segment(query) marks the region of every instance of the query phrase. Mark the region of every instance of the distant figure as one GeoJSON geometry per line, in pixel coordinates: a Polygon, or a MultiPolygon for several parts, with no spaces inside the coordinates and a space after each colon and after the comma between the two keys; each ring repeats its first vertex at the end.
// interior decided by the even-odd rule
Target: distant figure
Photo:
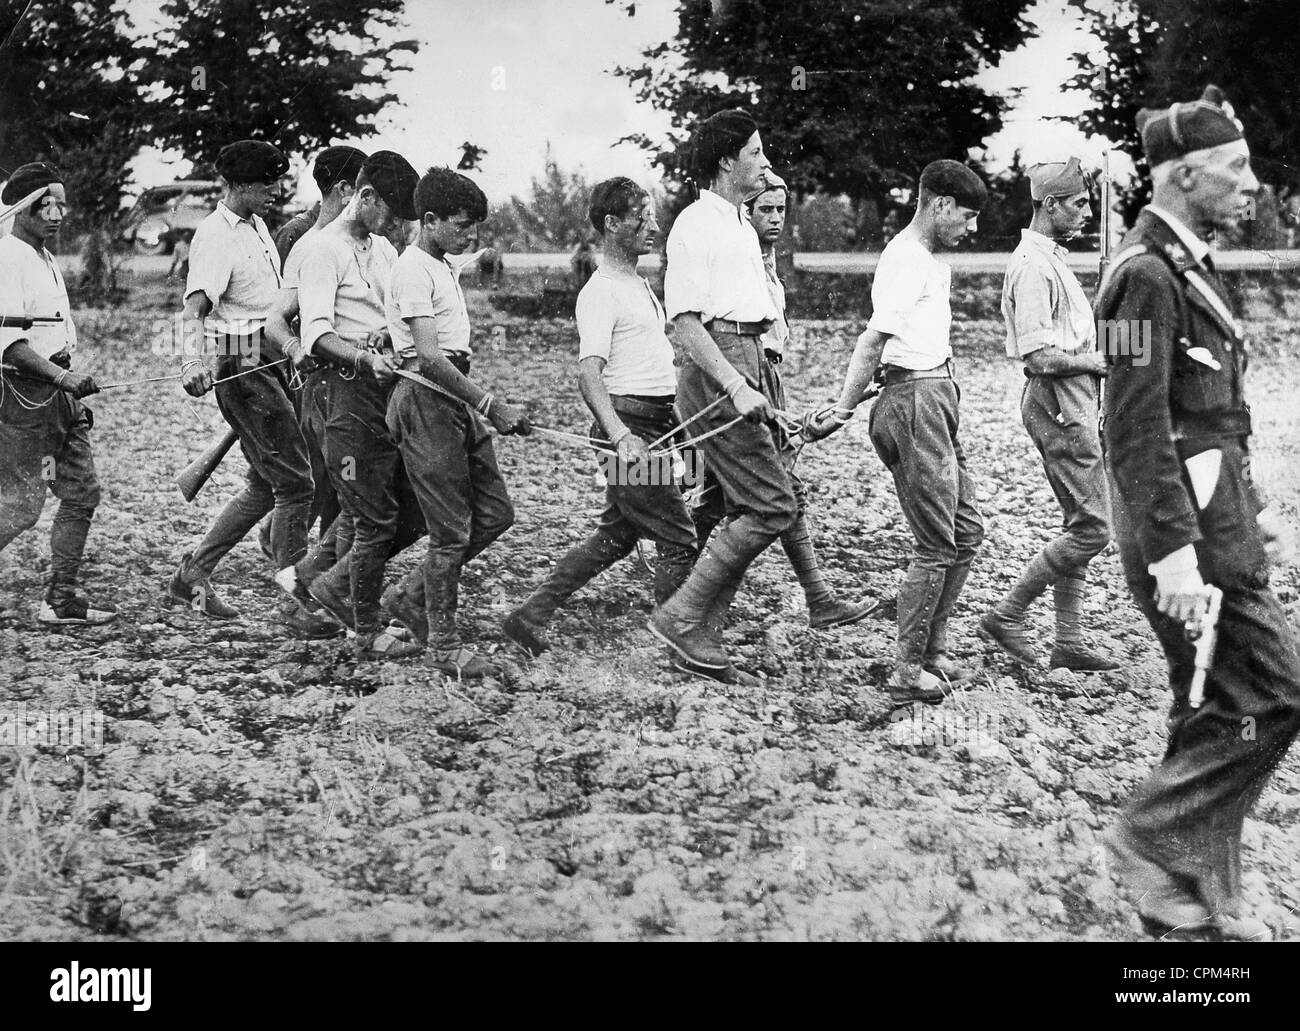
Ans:
{"type": "Polygon", "coordinates": [[[504,264],[502,256],[495,245],[495,241],[490,241],[488,245],[482,250],[477,259],[477,267],[481,283],[490,283],[493,290],[500,287],[504,271],[504,264]]]}
{"type": "Polygon", "coordinates": [[[183,282],[187,279],[189,271],[189,263],[190,245],[194,230],[180,230],[177,235],[173,250],[173,259],[167,274],[168,278],[177,277],[183,282]]]}
{"type": "Polygon", "coordinates": [[[590,237],[584,235],[571,260],[571,266],[575,282],[575,289],[581,290],[594,273],[597,267],[595,251],[593,249],[590,237]]]}

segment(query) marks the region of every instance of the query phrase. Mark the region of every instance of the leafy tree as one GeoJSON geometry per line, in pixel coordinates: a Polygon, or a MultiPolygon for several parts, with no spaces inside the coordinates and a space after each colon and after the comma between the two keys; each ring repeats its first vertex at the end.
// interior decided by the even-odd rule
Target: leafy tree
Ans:
{"type": "Polygon", "coordinates": [[[514,196],[506,203],[493,206],[484,225],[483,236],[494,240],[500,250],[543,251],[574,248],[593,231],[586,217],[591,188],[582,172],[567,172],[561,169],[548,146],[542,176],[533,176],[527,197],[514,196]]]}
{"type": "Polygon", "coordinates": [[[713,0],[679,0],[677,37],[646,49],[642,65],[615,70],[635,87],[639,98],[671,113],[674,137],[666,144],[638,135],[628,137],[657,152],[657,162],[671,175],[681,175],[680,146],[697,120],[729,105],[753,108],[771,159],[798,196],[822,191],[846,195],[856,205],[859,237],[879,237],[879,209],[894,188],[909,186],[926,162],[945,157],[961,159],[1001,127],[1006,101],[976,86],[975,75],[1030,38],[1034,32],[1024,15],[1034,0],[944,0],[923,4],[908,0],[713,0]]]}
{"type": "Polygon", "coordinates": [[[311,153],[335,140],[372,134],[377,115],[399,97],[382,89],[393,73],[409,69],[397,60],[399,53],[418,51],[418,41],[395,38],[405,0],[278,0],[270,4],[247,0],[212,0],[198,5],[185,0],[167,0],[160,9],[165,25],[151,37],[138,42],[144,56],[141,79],[153,93],[144,114],[157,145],[178,149],[197,165],[212,164],[226,142],[247,137],[271,140],[289,155],[311,153]]]}
{"type": "Polygon", "coordinates": [[[134,84],[129,75],[133,55],[128,20],[121,4],[69,0],[0,0],[0,150],[0,180],[17,166],[33,160],[49,160],[64,173],[71,206],[69,225],[71,231],[116,214],[129,174],[127,164],[142,142],[134,84]]]}
{"type": "MultiPolygon", "coordinates": [[[[1102,44],[1101,56],[1075,55],[1080,70],[1070,85],[1088,91],[1093,102],[1080,121],[1083,130],[1103,135],[1134,158],[1140,175],[1123,197],[1123,209],[1129,220],[1150,197],[1149,175],[1135,123],[1138,110],[1197,98],[1208,82],[1222,87],[1244,128],[1259,179],[1272,187],[1261,201],[1267,210],[1276,210],[1275,192],[1286,198],[1300,187],[1300,81],[1295,72],[1300,53],[1300,24],[1293,0],[1201,0],[1190,4],[1182,0],[1069,0],[1082,13],[1102,44]]],[[[1254,230],[1256,237],[1268,237],[1270,229],[1254,230]]]]}

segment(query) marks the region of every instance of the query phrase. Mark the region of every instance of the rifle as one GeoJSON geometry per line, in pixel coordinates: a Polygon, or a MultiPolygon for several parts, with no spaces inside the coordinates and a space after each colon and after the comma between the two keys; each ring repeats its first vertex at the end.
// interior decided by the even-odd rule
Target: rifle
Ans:
{"type": "Polygon", "coordinates": [[[1222,603],[1222,590],[1212,585],[1207,585],[1205,610],[1193,620],[1189,620],[1185,625],[1187,633],[1195,640],[1195,670],[1189,690],[1189,704],[1192,709],[1197,709],[1203,704],[1205,684],[1208,672],[1212,668],[1218,635],[1217,627],[1222,603]]]}
{"type": "Polygon", "coordinates": [[[57,323],[64,322],[63,317],[58,315],[50,317],[42,316],[12,315],[0,315],[0,328],[16,328],[26,331],[31,329],[34,324],[57,323]]]}
{"type": "Polygon", "coordinates": [[[235,432],[228,428],[222,437],[214,439],[199,456],[186,466],[177,476],[175,482],[187,502],[192,502],[238,438],[235,432]]]}
{"type": "Polygon", "coordinates": [[[1099,262],[1098,289],[1110,263],[1111,233],[1111,180],[1109,166],[1110,151],[1106,150],[1103,155],[1103,163],[1100,198],[1099,247],[1100,257],[1099,262]]]}

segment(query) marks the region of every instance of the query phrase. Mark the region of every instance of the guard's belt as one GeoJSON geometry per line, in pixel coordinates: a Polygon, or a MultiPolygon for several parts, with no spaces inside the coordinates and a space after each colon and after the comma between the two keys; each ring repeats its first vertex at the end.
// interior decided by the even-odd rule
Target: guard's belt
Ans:
{"type": "Polygon", "coordinates": [[[765,320],[754,322],[743,322],[734,320],[712,319],[704,324],[704,328],[711,333],[725,333],[742,336],[760,336],[772,326],[772,320],[765,320]]]}
{"type": "Polygon", "coordinates": [[[1226,410],[1204,413],[1174,413],[1172,421],[1174,438],[1178,440],[1188,440],[1252,435],[1251,413],[1248,408],[1238,410],[1226,410]]]}

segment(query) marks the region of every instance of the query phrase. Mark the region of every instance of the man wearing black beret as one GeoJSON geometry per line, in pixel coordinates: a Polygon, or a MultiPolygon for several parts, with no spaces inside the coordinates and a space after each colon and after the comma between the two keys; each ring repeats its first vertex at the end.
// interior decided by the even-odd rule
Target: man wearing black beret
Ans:
{"type": "Polygon", "coordinates": [[[1172,694],[1166,755],[1132,796],[1106,837],[1114,872],[1135,892],[1139,914],[1154,932],[1208,930],[1228,939],[1268,938],[1269,927],[1248,911],[1241,885],[1241,835],[1244,818],[1300,730],[1300,661],[1296,635],[1269,584],[1270,566],[1286,553],[1282,527],[1250,474],[1251,417],[1244,395],[1245,338],[1216,275],[1207,236],[1238,221],[1251,194],[1258,189],[1240,124],[1212,86],[1200,100],[1138,113],[1138,125],[1154,183],[1152,202],[1142,211],[1099,287],[1095,310],[1110,368],[1104,406],[1104,432],[1116,537],[1130,591],[1166,653],[1172,694]],[[1196,651],[1184,628],[1204,617],[1211,585],[1222,591],[1217,651],[1204,679],[1196,677],[1196,651]]]}
{"type": "Polygon", "coordinates": [[[35,162],[16,168],[0,193],[0,203],[14,218],[13,233],[0,239],[0,314],[41,318],[39,323],[0,328],[0,551],[40,519],[47,487],[61,501],[51,528],[51,579],[38,618],[46,624],[106,624],[117,617],[111,606],[91,602],[76,592],[77,578],[93,514],[101,499],[90,439],[93,416],[79,400],[100,390],[90,375],[71,371],[77,340],[64,280],[45,244],[55,236],[68,209],[61,175],[49,164],[35,162]]]}
{"type": "MultiPolygon", "coordinates": [[[[224,198],[197,229],[192,243],[183,314],[185,333],[182,378],[184,390],[197,398],[216,386],[217,405],[237,436],[249,467],[246,488],[228,503],[197,548],[183,558],[168,587],[171,598],[211,617],[230,619],[239,614],[214,593],[208,581],[219,562],[269,511],[272,515],[271,545],[277,569],[292,564],[305,556],[313,485],[308,452],[290,396],[287,370],[270,351],[264,333],[264,321],[281,283],[281,262],[263,218],[274,200],[278,181],[289,167],[284,155],[269,142],[242,139],[221,149],[216,166],[226,185],[224,198]],[[207,356],[216,353],[215,376],[207,356]]],[[[286,621],[296,633],[309,638],[335,636],[343,629],[314,611],[300,598],[286,621]]]]}

